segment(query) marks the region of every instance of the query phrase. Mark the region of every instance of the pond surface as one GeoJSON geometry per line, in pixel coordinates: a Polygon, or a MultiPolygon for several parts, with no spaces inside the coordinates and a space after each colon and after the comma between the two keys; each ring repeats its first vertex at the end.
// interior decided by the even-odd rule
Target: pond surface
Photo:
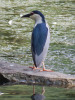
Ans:
{"type": "MultiPolygon", "coordinates": [[[[8,86],[0,87],[0,90],[3,94],[4,92],[4,94],[0,96],[0,100],[32,100],[30,99],[33,93],[33,86],[25,85],[14,85],[12,86],[8,86]]],[[[73,89],[67,89],[59,88],[49,87],[45,87],[45,92],[44,97],[45,95],[45,100],[75,100],[75,90],[73,89]]],[[[35,86],[35,92],[38,93],[36,92],[41,93],[42,89],[42,87],[40,86],[35,86]]]]}
{"type": "MultiPolygon", "coordinates": [[[[44,14],[47,21],[50,27],[51,39],[51,43],[49,49],[48,54],[45,61],[46,68],[49,68],[55,71],[61,72],[69,74],[75,74],[75,7],[74,9],[75,5],[74,6],[75,1],[73,0],[0,0],[0,59],[3,59],[3,61],[8,61],[25,65],[26,66],[32,66],[33,64],[31,52],[31,36],[34,23],[31,19],[22,19],[20,16],[28,13],[34,10],[39,10],[44,14]]],[[[6,93],[6,91],[5,91],[6,95],[4,96],[8,95],[8,98],[12,98],[12,99],[10,100],[16,100],[17,98],[17,96],[13,99],[12,96],[11,96],[13,94],[9,93],[6,93]],[[9,97],[9,95],[8,94],[11,94],[9,97]]],[[[62,98],[61,99],[57,99],[56,100],[68,100],[70,99],[62,99],[63,98],[66,98],[63,94],[62,90],[64,91],[64,89],[60,89],[61,93],[62,98]]],[[[55,88],[53,88],[53,91],[50,87],[51,90],[49,91],[50,95],[53,95],[55,94],[55,88]]],[[[51,96],[51,99],[49,95],[45,94],[49,97],[47,100],[55,100],[54,97],[55,96],[51,96]]],[[[8,87],[7,91],[10,90],[10,92],[12,87],[8,87]]],[[[18,100],[21,99],[18,94],[18,100]]],[[[57,95],[60,96],[58,91],[57,95]]],[[[3,86],[1,90],[3,90],[4,87],[3,86]]],[[[21,89],[20,87],[19,86],[17,87],[21,89]]],[[[30,93],[28,96],[28,98],[29,98],[30,93]]],[[[31,100],[29,99],[25,99],[26,100],[31,100]]],[[[68,98],[71,96],[69,94],[69,96],[68,98]]],[[[17,90],[16,90],[14,91],[19,91],[17,90]]],[[[69,91],[74,91],[72,90],[71,90],[69,91]]],[[[23,94],[22,94],[23,96],[25,95],[23,94]]],[[[20,96],[21,97],[23,98],[24,97],[20,96]]],[[[72,99],[69,100],[73,100],[74,99],[72,99]]],[[[7,88],[6,86],[5,88],[7,88]]],[[[67,89],[66,91],[68,91],[67,89]]],[[[38,87],[39,89],[39,86],[38,87]]],[[[21,90],[20,91],[21,93],[21,90]]]]}

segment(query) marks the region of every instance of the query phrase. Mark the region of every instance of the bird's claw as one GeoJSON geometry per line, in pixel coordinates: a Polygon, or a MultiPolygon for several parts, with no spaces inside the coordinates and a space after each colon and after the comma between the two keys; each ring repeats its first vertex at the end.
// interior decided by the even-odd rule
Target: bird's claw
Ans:
{"type": "Polygon", "coordinates": [[[42,69],[44,70],[40,70],[40,72],[44,71],[51,72],[55,72],[53,70],[47,69],[42,69]]]}
{"type": "Polygon", "coordinates": [[[32,66],[28,67],[34,70],[38,69],[42,69],[41,68],[37,68],[33,66],[32,68],[32,66]]]}

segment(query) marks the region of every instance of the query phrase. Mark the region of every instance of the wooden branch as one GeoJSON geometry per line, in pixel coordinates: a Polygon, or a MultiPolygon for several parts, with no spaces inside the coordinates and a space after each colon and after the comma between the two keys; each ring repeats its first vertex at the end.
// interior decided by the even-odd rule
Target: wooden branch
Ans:
{"type": "Polygon", "coordinates": [[[0,84],[4,84],[9,82],[11,84],[29,84],[42,85],[49,86],[64,87],[64,88],[71,87],[75,87],[75,75],[70,75],[57,72],[41,72],[38,70],[32,70],[31,68],[17,64],[13,63],[0,61],[0,84]]]}

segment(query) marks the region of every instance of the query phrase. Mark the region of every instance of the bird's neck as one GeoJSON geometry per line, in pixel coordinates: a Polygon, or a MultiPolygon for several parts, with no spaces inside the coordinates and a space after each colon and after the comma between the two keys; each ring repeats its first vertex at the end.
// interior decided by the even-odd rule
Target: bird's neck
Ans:
{"type": "Polygon", "coordinates": [[[33,26],[36,26],[38,24],[44,23],[46,22],[41,19],[43,18],[37,18],[35,21],[35,25],[33,26]]]}
{"type": "Polygon", "coordinates": [[[41,15],[35,14],[29,17],[35,21],[35,27],[37,24],[44,23],[45,23],[45,18],[40,16],[41,15]]]}
{"type": "Polygon", "coordinates": [[[35,27],[38,23],[39,24],[43,23],[42,19],[38,19],[36,20],[35,21],[35,27]]]}

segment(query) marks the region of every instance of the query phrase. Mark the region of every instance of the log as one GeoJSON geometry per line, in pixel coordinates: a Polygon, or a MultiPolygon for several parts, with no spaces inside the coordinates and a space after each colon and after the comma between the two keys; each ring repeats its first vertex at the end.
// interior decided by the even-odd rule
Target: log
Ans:
{"type": "Polygon", "coordinates": [[[9,85],[16,84],[30,84],[39,85],[50,86],[61,87],[66,88],[70,88],[75,87],[75,75],[71,75],[65,74],[58,72],[49,72],[43,71],[45,72],[40,72],[39,69],[35,70],[33,70],[30,68],[29,67],[17,64],[8,62],[0,61],[0,85],[7,85],[11,84],[9,85]]]}

